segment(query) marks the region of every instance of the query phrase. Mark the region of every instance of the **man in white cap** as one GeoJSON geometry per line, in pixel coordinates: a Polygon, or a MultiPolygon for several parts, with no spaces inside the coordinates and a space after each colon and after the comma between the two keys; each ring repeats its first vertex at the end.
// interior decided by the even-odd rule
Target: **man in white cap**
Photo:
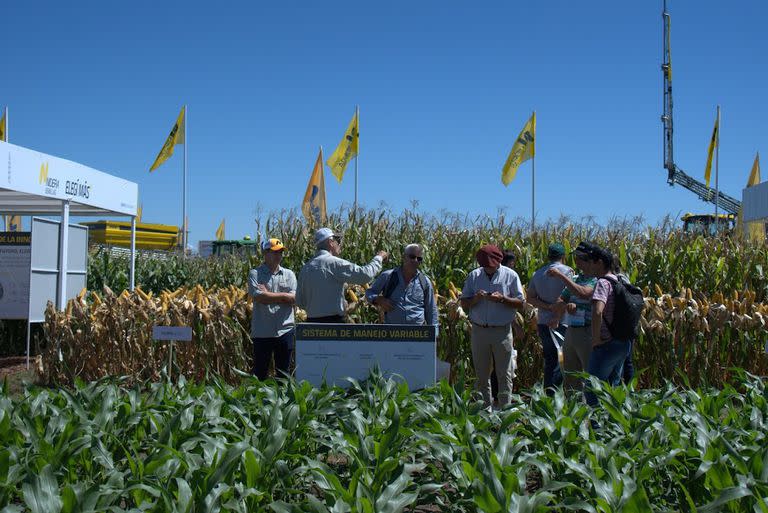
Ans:
{"type": "Polygon", "coordinates": [[[326,323],[344,323],[346,306],[343,294],[344,283],[358,284],[362,285],[370,282],[381,271],[382,265],[388,258],[387,251],[378,251],[371,262],[361,267],[339,257],[341,250],[341,237],[328,228],[319,228],[315,234],[315,244],[318,251],[314,257],[304,265],[300,271],[296,299],[296,304],[307,312],[307,322],[326,323]]]}
{"type": "Polygon", "coordinates": [[[276,373],[278,377],[288,374],[295,345],[294,330],[295,324],[293,307],[297,285],[297,281],[294,272],[281,266],[284,246],[279,239],[271,238],[261,243],[265,263],[249,272],[248,283],[248,290],[254,301],[251,326],[251,337],[253,344],[253,374],[262,380],[266,379],[270,362],[274,353],[276,373]]]}

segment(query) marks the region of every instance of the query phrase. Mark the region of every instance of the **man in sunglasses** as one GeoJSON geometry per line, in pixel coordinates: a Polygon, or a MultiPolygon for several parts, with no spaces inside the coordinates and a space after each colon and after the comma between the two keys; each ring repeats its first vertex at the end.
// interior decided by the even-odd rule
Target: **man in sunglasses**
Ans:
{"type": "Polygon", "coordinates": [[[431,325],[438,326],[438,311],[435,303],[434,290],[430,281],[420,269],[423,259],[423,247],[418,244],[409,244],[404,249],[402,263],[400,267],[383,272],[366,292],[366,299],[377,307],[384,315],[384,323],[389,324],[400,324],[431,325]]]}
{"type": "Polygon", "coordinates": [[[319,228],[315,234],[315,244],[318,250],[315,256],[302,267],[299,275],[296,304],[307,312],[307,322],[324,323],[346,323],[346,304],[343,293],[345,283],[362,285],[368,283],[381,271],[382,265],[388,258],[387,251],[379,251],[367,265],[361,266],[340,258],[342,244],[341,237],[328,228],[319,228]]]}

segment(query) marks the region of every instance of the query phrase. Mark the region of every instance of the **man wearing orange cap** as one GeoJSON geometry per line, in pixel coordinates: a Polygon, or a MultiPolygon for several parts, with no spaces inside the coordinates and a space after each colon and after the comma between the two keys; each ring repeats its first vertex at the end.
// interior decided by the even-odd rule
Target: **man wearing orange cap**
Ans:
{"type": "Polygon", "coordinates": [[[248,290],[254,301],[251,326],[251,337],[253,344],[253,374],[262,380],[266,379],[270,361],[274,354],[276,377],[282,377],[290,372],[290,366],[295,344],[294,337],[294,329],[295,325],[293,307],[297,285],[297,280],[294,272],[280,265],[285,247],[279,239],[271,238],[262,243],[264,262],[261,266],[249,272],[248,290]]]}
{"type": "Polygon", "coordinates": [[[460,299],[462,308],[467,312],[472,325],[471,340],[473,362],[477,379],[477,389],[482,394],[485,405],[489,407],[492,403],[490,376],[494,361],[499,382],[499,407],[503,407],[511,403],[512,385],[516,364],[516,352],[513,345],[512,323],[515,317],[515,310],[524,306],[525,300],[522,286],[516,271],[501,265],[504,255],[497,246],[488,244],[482,247],[475,255],[480,266],[469,273],[465,282],[460,299]]]}

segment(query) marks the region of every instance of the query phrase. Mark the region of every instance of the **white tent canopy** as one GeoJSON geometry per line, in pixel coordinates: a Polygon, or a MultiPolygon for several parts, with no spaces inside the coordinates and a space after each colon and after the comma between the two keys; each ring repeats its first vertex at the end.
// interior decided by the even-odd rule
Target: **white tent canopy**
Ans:
{"type": "MultiPolygon", "coordinates": [[[[134,288],[135,240],[135,226],[138,196],[138,184],[108,174],[77,163],[4,142],[0,141],[0,213],[16,215],[61,215],[62,227],[69,226],[69,215],[84,216],[129,216],[132,222],[131,244],[130,287],[134,288]]],[[[62,228],[60,259],[62,266],[62,275],[66,278],[66,262],[67,248],[66,229],[62,228]]],[[[57,308],[63,308],[62,302],[57,297],[57,308]]],[[[67,287],[59,287],[62,292],[67,287]]]]}

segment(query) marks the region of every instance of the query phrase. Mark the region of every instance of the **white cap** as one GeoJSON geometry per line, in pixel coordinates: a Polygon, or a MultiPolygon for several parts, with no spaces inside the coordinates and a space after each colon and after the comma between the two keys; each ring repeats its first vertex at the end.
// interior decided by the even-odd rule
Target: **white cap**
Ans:
{"type": "Polygon", "coordinates": [[[315,233],[315,245],[318,246],[322,243],[330,238],[335,236],[334,232],[329,228],[325,227],[318,229],[315,233]]]}

